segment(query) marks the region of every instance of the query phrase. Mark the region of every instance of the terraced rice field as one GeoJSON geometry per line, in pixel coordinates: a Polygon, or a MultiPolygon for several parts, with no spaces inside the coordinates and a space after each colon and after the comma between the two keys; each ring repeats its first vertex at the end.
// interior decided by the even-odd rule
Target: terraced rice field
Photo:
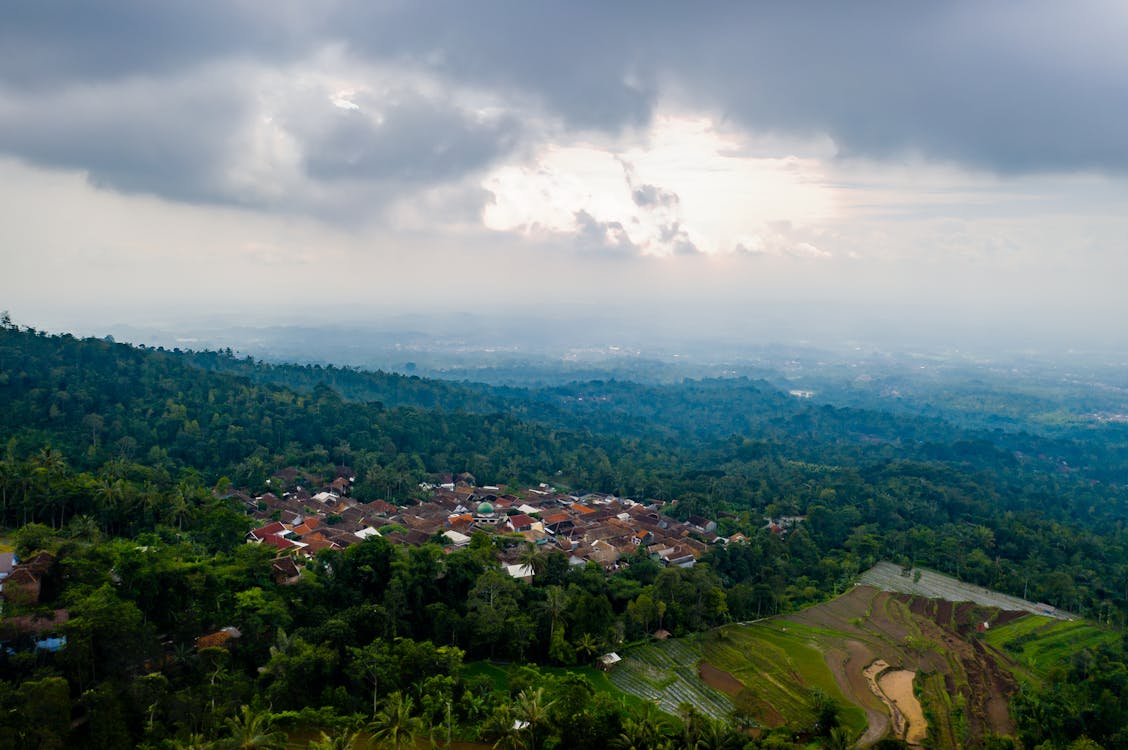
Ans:
{"type": "Polygon", "coordinates": [[[735,678],[743,687],[732,698],[735,704],[768,726],[778,726],[782,724],[801,725],[809,719],[812,690],[820,690],[843,707],[842,723],[859,733],[867,726],[866,716],[842,691],[819,646],[826,633],[794,622],[775,620],[744,626],[729,626],[716,630],[703,642],[702,651],[708,664],[735,678]]]}
{"type": "Polygon", "coordinates": [[[692,638],[632,648],[610,676],[615,687],[656,703],[671,714],[685,701],[715,718],[724,718],[735,707],[767,726],[809,726],[811,690],[820,690],[842,706],[841,722],[851,729],[859,747],[867,747],[883,737],[896,736],[937,749],[978,746],[989,734],[1011,735],[1014,731],[1007,707],[1020,679],[1039,680],[1049,668],[1085,648],[1092,648],[1116,637],[1109,630],[1059,611],[1056,618],[1030,614],[1041,607],[928,571],[903,576],[900,566],[883,563],[862,576],[864,582],[835,599],[792,615],[746,624],[732,624],[692,638]],[[894,697],[875,695],[864,672],[877,664],[870,677],[889,682],[894,697]],[[904,703],[904,711],[892,712],[887,700],[904,703]],[[902,713],[895,727],[890,713],[902,713]]]}
{"type": "Polygon", "coordinates": [[[1027,679],[1042,681],[1050,669],[1067,662],[1071,655],[1083,649],[1094,649],[1100,645],[1113,643],[1119,636],[1113,631],[1091,622],[1081,620],[1064,622],[1046,617],[1030,616],[993,628],[984,634],[984,641],[1005,657],[1015,662],[1017,672],[1027,679]]]}
{"type": "Polygon", "coordinates": [[[699,711],[716,719],[727,719],[735,706],[724,694],[711,687],[699,678],[697,666],[702,657],[698,639],[678,639],[631,648],[609,674],[612,684],[623,691],[656,703],[661,710],[676,716],[680,704],[687,703],[699,711]]]}

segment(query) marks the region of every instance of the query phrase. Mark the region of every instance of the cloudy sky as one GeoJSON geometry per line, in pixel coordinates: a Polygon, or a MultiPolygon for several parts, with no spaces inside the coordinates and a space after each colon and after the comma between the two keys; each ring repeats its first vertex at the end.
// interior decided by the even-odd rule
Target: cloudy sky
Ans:
{"type": "Polygon", "coordinates": [[[603,320],[609,332],[627,324],[683,336],[699,331],[751,339],[924,338],[956,346],[972,340],[1024,345],[1124,347],[1128,304],[1128,5],[1121,2],[634,3],[173,1],[5,3],[0,24],[0,306],[20,321],[66,331],[116,323],[372,321],[391,315],[467,311],[530,320],[577,318],[603,320]]]}

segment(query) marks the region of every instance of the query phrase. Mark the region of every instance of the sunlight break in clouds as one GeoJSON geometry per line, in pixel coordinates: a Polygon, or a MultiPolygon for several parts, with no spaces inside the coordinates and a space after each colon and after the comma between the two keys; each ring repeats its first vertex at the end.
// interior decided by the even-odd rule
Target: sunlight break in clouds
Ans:
{"type": "Polygon", "coordinates": [[[633,246],[639,253],[658,256],[698,252],[713,254],[743,251],[816,257],[827,253],[806,244],[792,248],[778,242],[776,225],[813,225],[837,216],[836,199],[818,159],[786,155],[775,157],[751,156],[745,138],[719,131],[710,119],[663,116],[640,138],[607,146],[585,142],[545,144],[529,162],[504,164],[489,174],[482,185],[495,196],[482,217],[487,227],[501,231],[518,231],[532,235],[547,233],[591,235],[607,248],[633,246]]]}

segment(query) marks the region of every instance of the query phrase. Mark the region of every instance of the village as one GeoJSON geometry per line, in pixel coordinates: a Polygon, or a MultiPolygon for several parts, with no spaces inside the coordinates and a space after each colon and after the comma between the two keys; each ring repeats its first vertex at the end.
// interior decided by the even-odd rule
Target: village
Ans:
{"type": "MultiPolygon", "coordinates": [[[[270,545],[280,553],[274,564],[279,579],[296,577],[300,564],[326,549],[342,549],[377,535],[394,544],[416,546],[435,541],[448,552],[467,546],[475,533],[484,532],[502,543],[497,545],[502,563],[509,575],[529,582],[535,574],[532,566],[519,562],[522,551],[530,546],[546,552],[557,551],[568,556],[570,564],[580,566],[592,562],[611,572],[643,548],[652,559],[668,566],[691,567],[712,545],[744,541],[744,535],[718,536],[717,521],[693,515],[681,522],[666,513],[677,502],[649,501],[645,503],[600,493],[567,494],[545,484],[515,492],[504,486],[478,486],[471,474],[437,477],[437,483],[420,484],[424,501],[402,507],[382,500],[360,502],[350,497],[352,479],[344,472],[314,492],[300,484],[296,470],[284,470],[270,480],[281,489],[254,497],[239,492],[230,493],[244,502],[252,516],[263,523],[246,535],[249,543],[270,545]]],[[[769,527],[781,534],[785,521],[769,523],[769,527]]]]}

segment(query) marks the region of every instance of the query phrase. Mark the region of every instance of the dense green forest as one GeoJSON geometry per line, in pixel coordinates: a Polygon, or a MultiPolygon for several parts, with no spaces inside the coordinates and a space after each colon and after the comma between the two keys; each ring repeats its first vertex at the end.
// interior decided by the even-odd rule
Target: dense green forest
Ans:
{"type": "MultiPolygon", "coordinates": [[[[715,723],[687,709],[681,717],[661,717],[597,688],[583,667],[608,648],[646,637],[656,616],[675,635],[789,610],[833,596],[880,558],[930,567],[972,582],[1079,613],[1122,631],[1128,611],[1128,487],[1128,431],[1114,423],[1060,434],[962,428],[937,418],[822,405],[792,398],[763,381],[721,379],[657,385],[596,381],[542,389],[500,388],[330,367],[266,365],[225,352],[165,352],[8,326],[0,330],[0,522],[21,559],[46,549],[56,558],[38,603],[6,602],[4,616],[42,618],[66,608],[66,646],[57,652],[26,647],[31,636],[15,634],[0,658],[0,747],[251,747],[242,739],[288,731],[296,748],[310,740],[341,747],[353,731],[393,748],[428,732],[512,747],[729,747],[848,743],[829,708],[813,697],[810,723],[752,736],[739,721],[715,723]],[[531,585],[502,574],[496,559],[502,541],[479,533],[467,549],[446,553],[437,542],[406,548],[379,538],[319,554],[295,586],[274,583],[268,550],[243,542],[252,522],[230,490],[262,493],[278,470],[293,466],[310,476],[330,477],[342,465],[356,476],[354,498],[412,503],[437,475],[471,472],[480,483],[522,488],[549,481],[557,487],[676,502],[671,515],[715,517],[723,534],[743,533],[748,543],[715,546],[692,568],[663,568],[643,552],[610,575],[594,564],[574,566],[559,552],[535,557],[538,574],[531,585]],[[194,648],[196,638],[231,625],[243,635],[227,647],[194,648]],[[786,537],[764,529],[766,517],[805,516],[786,537]],[[510,664],[504,685],[473,667],[484,659],[510,664]]],[[[1120,644],[1061,669],[1041,688],[1024,692],[1014,711],[1024,746],[1064,747],[1084,736],[1110,749],[1127,743],[1126,653],[1120,644]],[[1100,705],[1100,722],[1083,720],[1092,705],[1100,705]]]]}

